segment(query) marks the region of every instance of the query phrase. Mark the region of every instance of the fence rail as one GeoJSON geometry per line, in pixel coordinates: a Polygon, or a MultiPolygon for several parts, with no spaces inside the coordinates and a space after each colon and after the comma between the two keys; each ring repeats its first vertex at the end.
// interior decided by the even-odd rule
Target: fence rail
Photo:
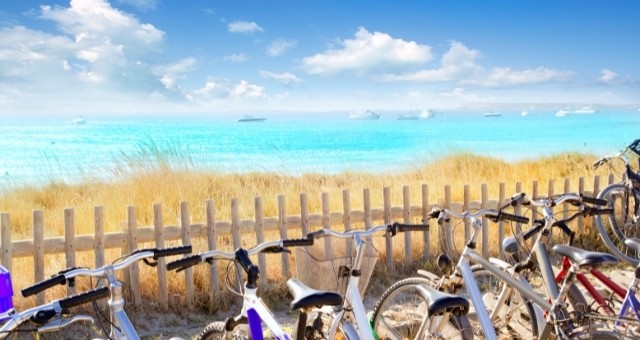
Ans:
{"type": "MultiPolygon", "coordinates": [[[[510,196],[505,183],[499,183],[498,198],[489,199],[488,184],[480,184],[481,200],[471,201],[471,185],[463,185],[463,202],[452,202],[451,185],[445,185],[435,203],[429,201],[430,189],[427,184],[420,185],[420,203],[410,201],[410,186],[402,186],[402,206],[392,206],[390,187],[383,188],[383,208],[372,208],[369,189],[363,189],[363,210],[352,210],[350,190],[342,191],[342,212],[331,212],[328,192],[321,195],[322,212],[318,213],[309,213],[307,193],[300,194],[300,215],[287,215],[286,201],[283,194],[277,197],[278,217],[264,217],[262,198],[254,197],[254,219],[241,219],[237,198],[230,201],[231,219],[227,221],[217,221],[214,200],[205,201],[205,222],[191,222],[190,205],[186,202],[180,202],[178,225],[164,225],[162,204],[157,203],[152,206],[153,216],[153,226],[138,226],[137,207],[131,206],[127,207],[126,231],[105,233],[104,207],[94,206],[94,234],[75,235],[74,208],[64,209],[64,236],[44,238],[44,215],[42,210],[33,210],[33,239],[12,240],[10,213],[0,213],[0,245],[1,265],[12,271],[14,258],[33,257],[33,282],[45,279],[45,255],[64,254],[66,267],[76,266],[76,252],[94,250],[96,267],[106,264],[105,249],[122,249],[123,254],[137,248],[140,243],[154,243],[158,247],[164,247],[166,241],[181,241],[184,245],[191,244],[194,238],[205,238],[208,250],[218,249],[218,237],[231,236],[234,249],[241,246],[241,234],[255,234],[257,244],[264,241],[266,232],[278,232],[281,237],[299,237],[291,232],[298,230],[300,236],[317,227],[332,228],[339,225],[346,230],[353,229],[353,224],[361,224],[367,229],[380,221],[386,224],[396,221],[409,222],[425,218],[434,206],[464,210],[495,207],[510,196]]],[[[416,259],[414,253],[423,260],[431,257],[431,236],[453,238],[444,229],[421,233],[421,249],[412,249],[414,233],[406,233],[402,250],[408,263],[416,259]]],[[[158,301],[161,307],[168,307],[168,282],[164,259],[160,259],[157,269],[158,291],[158,301]]],[[[132,266],[124,277],[132,291],[134,304],[141,305],[139,266],[132,266]]],[[[185,292],[184,297],[186,306],[192,309],[196,292],[192,268],[184,271],[185,292]]],[[[599,176],[594,176],[592,190],[587,191],[585,178],[579,178],[577,192],[588,194],[597,193],[601,185],[599,176]]],[[[210,289],[214,292],[220,290],[218,266],[209,266],[210,289]]],[[[488,221],[484,220],[481,241],[483,255],[488,257],[490,247],[489,240],[488,221]]],[[[391,271],[394,265],[393,256],[394,245],[391,238],[386,238],[386,265],[391,271]]],[[[291,276],[289,255],[283,252],[281,259],[281,271],[283,279],[291,276]]],[[[498,226],[498,250],[502,252],[502,241],[505,236],[504,223],[500,222],[498,226]]],[[[535,197],[543,196],[537,181],[532,181],[529,193],[535,197]]],[[[554,195],[556,185],[552,178],[547,185],[546,196],[554,195]]],[[[265,273],[266,263],[264,254],[260,254],[257,261],[261,271],[265,273]]],[[[572,191],[570,178],[565,178],[562,190],[567,193],[572,191]]],[[[44,303],[44,292],[36,295],[36,303],[44,303]]],[[[519,181],[513,187],[515,192],[523,192],[522,185],[519,181]]],[[[467,223],[464,234],[467,239],[471,228],[467,223]]],[[[267,285],[266,275],[261,275],[261,285],[267,285]]],[[[584,222],[582,218],[578,222],[579,231],[584,228],[584,222]]],[[[535,209],[532,212],[534,219],[538,213],[535,209]]],[[[613,182],[613,176],[609,176],[608,183],[613,182]]]]}

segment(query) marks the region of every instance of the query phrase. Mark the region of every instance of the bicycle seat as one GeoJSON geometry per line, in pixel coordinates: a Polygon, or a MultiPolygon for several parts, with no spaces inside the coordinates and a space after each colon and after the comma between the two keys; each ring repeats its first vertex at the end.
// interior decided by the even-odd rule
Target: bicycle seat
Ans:
{"type": "Polygon", "coordinates": [[[313,289],[305,285],[297,279],[288,279],[287,285],[293,297],[293,301],[291,303],[291,310],[320,306],[330,306],[341,305],[343,301],[340,294],[328,291],[322,291],[313,289]]]}
{"type": "Polygon", "coordinates": [[[577,264],[580,268],[597,267],[601,265],[611,264],[619,262],[617,258],[612,255],[605,253],[588,251],[565,245],[555,245],[552,249],[554,253],[570,258],[573,263],[577,264]]]}
{"type": "Polygon", "coordinates": [[[455,315],[463,315],[467,313],[469,309],[469,301],[465,298],[458,295],[454,295],[439,291],[427,285],[420,285],[416,287],[418,292],[427,302],[427,312],[429,316],[437,315],[445,312],[449,312],[455,315]]]}
{"type": "Polygon", "coordinates": [[[624,242],[628,247],[632,248],[637,251],[640,252],[640,239],[636,238],[626,238],[624,242]]]}

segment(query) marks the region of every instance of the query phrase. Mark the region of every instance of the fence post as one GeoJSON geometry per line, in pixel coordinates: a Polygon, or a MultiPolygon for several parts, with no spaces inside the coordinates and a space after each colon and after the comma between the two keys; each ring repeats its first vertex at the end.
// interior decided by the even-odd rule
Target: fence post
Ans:
{"type": "Polygon", "coordinates": [[[306,235],[310,232],[309,227],[309,223],[308,218],[309,214],[308,209],[308,198],[306,193],[301,193],[300,196],[301,218],[301,229],[302,237],[306,239],[306,235]]]}
{"type": "MultiPolygon", "coordinates": [[[[329,194],[326,192],[321,193],[322,215],[322,224],[324,229],[331,229],[330,207],[329,202],[329,194]]],[[[324,237],[323,239],[325,251],[325,259],[331,261],[329,260],[333,260],[333,252],[332,243],[334,240],[330,237],[324,237]]]]}
{"type": "MultiPolygon", "coordinates": [[[[258,244],[265,242],[264,237],[263,209],[262,200],[260,197],[255,197],[254,201],[255,215],[255,224],[256,240],[258,244]]],[[[260,272],[264,274],[260,276],[260,282],[262,286],[266,288],[267,284],[267,272],[265,254],[261,252],[258,255],[258,264],[260,272]]]]}
{"type": "MultiPolygon", "coordinates": [[[[463,188],[463,211],[469,211],[470,209],[470,186],[466,183],[463,188]]],[[[470,238],[470,227],[471,229],[470,223],[466,218],[464,221],[464,234],[465,240],[463,241],[467,242],[470,238]]]]}
{"type": "MultiPolygon", "coordinates": [[[[522,232],[522,227],[521,223],[516,223],[516,232],[519,236],[522,232]]],[[[522,183],[520,182],[516,182],[516,188],[515,186],[516,192],[522,192],[522,183]]],[[[521,209],[521,208],[522,207],[518,206],[514,209],[514,213],[517,215],[520,215],[521,209]]]]}
{"type": "MultiPolygon", "coordinates": [[[[429,197],[428,199],[429,192],[429,188],[427,184],[422,184],[422,216],[424,223],[428,223],[429,205],[429,197]]],[[[430,230],[423,231],[423,260],[430,260],[430,230]]]]}
{"type": "MultiPolygon", "coordinates": [[[[180,213],[181,235],[183,245],[191,245],[190,226],[191,222],[189,212],[189,207],[187,202],[183,201],[184,202],[180,202],[180,213]]],[[[193,268],[191,267],[184,270],[185,276],[185,299],[188,310],[193,310],[194,292],[193,268]]]]}
{"type": "MultiPolygon", "coordinates": [[[[564,181],[564,193],[567,193],[571,192],[571,185],[570,180],[569,178],[565,178],[564,181]]],[[[563,219],[565,219],[569,217],[569,213],[568,208],[569,210],[569,205],[568,203],[564,203],[563,206],[563,219]]]]}
{"type": "MultiPolygon", "coordinates": [[[[538,181],[534,180],[532,184],[531,200],[532,199],[536,199],[538,196],[539,190],[538,181]]],[[[537,207],[533,206],[531,208],[531,214],[532,218],[531,219],[532,221],[538,218],[538,211],[537,207]]]]}
{"type": "MultiPolygon", "coordinates": [[[[403,188],[403,217],[404,223],[409,224],[411,223],[410,204],[410,195],[409,186],[404,185],[403,188]]],[[[409,231],[404,233],[405,253],[405,259],[406,265],[412,265],[412,259],[413,255],[412,250],[412,232],[409,231]]]]}
{"type": "MultiPolygon", "coordinates": [[[[445,226],[439,225],[439,238],[441,246],[441,251],[450,256],[452,256],[452,228],[450,222],[445,222],[445,226]]],[[[451,209],[451,189],[450,185],[445,185],[444,190],[445,190],[444,207],[446,209],[451,209]]]]}
{"type": "MultiPolygon", "coordinates": [[[[384,224],[388,225],[392,222],[391,219],[391,210],[390,187],[383,187],[383,200],[384,214],[383,212],[384,220],[384,224]]],[[[387,236],[385,237],[386,253],[386,262],[388,270],[394,270],[393,253],[393,241],[391,237],[387,236]]]]}
{"type": "MultiPolygon", "coordinates": [[[[284,195],[278,195],[278,213],[279,227],[280,239],[287,239],[287,235],[286,214],[286,201],[284,195]]],[[[282,252],[281,257],[283,273],[283,279],[288,279],[291,275],[290,276],[289,260],[289,256],[287,252],[282,252]]]]}
{"type": "Polygon", "coordinates": [[[364,221],[364,225],[366,230],[368,230],[372,228],[372,215],[371,206],[370,195],[370,191],[368,188],[364,188],[366,189],[363,189],[363,201],[364,221]]]}
{"type": "MultiPolygon", "coordinates": [[[[498,243],[499,243],[499,252],[500,258],[504,256],[503,242],[505,235],[505,225],[504,221],[500,220],[498,223],[499,239],[498,243]]],[[[503,181],[499,185],[499,190],[498,207],[502,206],[505,199],[506,185],[503,181]]]]}
{"type": "Polygon", "coordinates": [[[555,182],[554,179],[549,179],[548,184],[548,188],[547,197],[550,197],[554,195],[554,186],[555,182]]]}
{"type": "Polygon", "coordinates": [[[0,252],[1,259],[1,263],[3,267],[11,272],[12,268],[12,245],[11,234],[10,213],[0,213],[0,233],[1,237],[0,244],[1,251],[0,252]]]}
{"type": "MultiPolygon", "coordinates": [[[[206,200],[206,209],[205,211],[207,239],[208,250],[217,250],[217,232],[215,226],[216,221],[215,214],[215,205],[213,199],[206,200]]],[[[209,273],[210,291],[212,295],[210,298],[212,300],[215,295],[219,293],[220,289],[218,267],[218,261],[214,260],[209,267],[209,273]]]]}
{"type": "MultiPolygon", "coordinates": [[[[76,266],[75,249],[75,235],[74,214],[74,210],[71,208],[65,208],[64,211],[65,240],[65,251],[66,267],[71,268],[76,266]]],[[[75,288],[67,285],[67,294],[71,295],[75,293],[75,288]]]]}
{"type": "MultiPolygon", "coordinates": [[[[600,191],[600,177],[599,175],[595,175],[594,177],[593,188],[594,197],[597,197],[600,191]]],[[[596,218],[594,215],[591,220],[591,226],[594,226],[596,222],[596,218]]]]}
{"type": "MultiPolygon", "coordinates": [[[[489,250],[488,241],[489,237],[488,232],[488,219],[483,217],[482,222],[482,253],[485,258],[489,258],[489,250]]],[[[481,183],[481,198],[482,200],[481,205],[482,209],[487,209],[488,203],[488,187],[486,183],[481,183]]]]}
{"type": "MultiPolygon", "coordinates": [[[[45,279],[45,270],[44,259],[45,255],[44,242],[44,216],[42,210],[33,210],[33,226],[34,248],[34,282],[39,282],[45,279]]],[[[41,305],[45,303],[46,293],[44,290],[36,295],[36,304],[41,305]]]]}
{"type": "MultiPolygon", "coordinates": [[[[344,231],[348,231],[352,230],[351,219],[351,208],[350,193],[348,189],[344,189],[342,193],[343,193],[343,221],[344,231]]],[[[351,239],[346,239],[345,242],[346,242],[345,247],[347,257],[351,257],[353,252],[353,243],[351,239]]]]}
{"type": "MultiPolygon", "coordinates": [[[[133,206],[129,206],[127,211],[127,215],[128,247],[128,251],[131,252],[137,248],[137,230],[136,208],[133,206]]],[[[130,279],[130,286],[134,300],[134,305],[139,307],[142,303],[139,280],[139,267],[138,263],[134,263],[129,267],[130,279]]]]}
{"type": "Polygon", "coordinates": [[[105,255],[104,232],[104,210],[102,206],[94,206],[94,218],[95,240],[95,267],[97,268],[101,267],[105,265],[105,255]]]}
{"type": "MultiPolygon", "coordinates": [[[[585,188],[585,181],[584,177],[579,177],[578,188],[579,194],[584,194],[585,188]]],[[[578,229],[581,234],[584,230],[584,217],[581,215],[579,215],[578,218],[578,229]]]]}
{"type": "MultiPolygon", "coordinates": [[[[166,261],[164,257],[160,257],[157,261],[158,290],[159,302],[160,308],[166,310],[168,307],[168,285],[167,278],[166,261]]],[[[165,248],[164,235],[163,215],[162,204],[156,203],[152,205],[153,215],[153,221],[155,242],[155,246],[160,249],[165,248]]]]}

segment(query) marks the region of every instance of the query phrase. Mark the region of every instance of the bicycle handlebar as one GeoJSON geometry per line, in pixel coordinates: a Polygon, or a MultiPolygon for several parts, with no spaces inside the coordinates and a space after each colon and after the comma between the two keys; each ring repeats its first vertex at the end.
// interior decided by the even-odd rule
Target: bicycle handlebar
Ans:
{"type": "Polygon", "coordinates": [[[65,309],[80,305],[97,300],[103,298],[110,296],[109,287],[105,287],[95,289],[67,297],[58,301],[59,304],[62,309],[65,309]]]}
{"type": "Polygon", "coordinates": [[[434,210],[429,216],[436,216],[437,211],[438,223],[440,224],[447,220],[448,215],[449,216],[460,219],[476,219],[482,217],[486,217],[490,219],[495,222],[506,220],[518,223],[529,223],[529,218],[522,216],[506,213],[499,210],[491,209],[482,209],[474,212],[464,211],[458,213],[448,209],[443,209],[439,210],[434,210]]]}
{"type": "MultiPolygon", "coordinates": [[[[218,260],[237,260],[238,252],[244,249],[240,248],[232,252],[228,252],[213,250],[190,256],[167,263],[166,268],[170,270],[182,271],[190,267],[205,261],[218,260]]],[[[301,238],[299,239],[287,239],[272,241],[268,241],[257,245],[250,249],[246,250],[247,255],[253,255],[260,252],[269,253],[278,253],[284,251],[284,248],[300,246],[309,246],[313,245],[313,239],[301,238]]]]}
{"type": "MultiPolygon", "coordinates": [[[[123,269],[140,260],[144,260],[150,258],[157,259],[160,257],[191,253],[192,249],[191,245],[160,249],[156,248],[151,248],[136,250],[126,256],[122,262],[115,264],[109,264],[99,268],[94,269],[82,268],[69,268],[59,272],[50,278],[34,284],[26,288],[22,289],[22,294],[24,298],[38,293],[59,284],[64,285],[70,279],[79,276],[100,277],[104,275],[107,270],[111,270],[115,271],[123,269]]],[[[144,262],[150,265],[150,263],[144,262]]]]}

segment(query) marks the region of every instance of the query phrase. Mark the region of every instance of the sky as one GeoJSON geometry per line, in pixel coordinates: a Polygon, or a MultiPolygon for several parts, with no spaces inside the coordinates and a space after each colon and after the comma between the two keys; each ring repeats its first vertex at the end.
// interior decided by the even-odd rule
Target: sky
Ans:
{"type": "Polygon", "coordinates": [[[575,0],[415,1],[299,1],[204,0],[182,1],[156,0],[0,0],[0,115],[45,115],[228,114],[232,112],[318,112],[327,111],[448,109],[482,107],[510,104],[537,107],[587,104],[637,107],[640,103],[640,19],[640,1],[575,0]]]}

